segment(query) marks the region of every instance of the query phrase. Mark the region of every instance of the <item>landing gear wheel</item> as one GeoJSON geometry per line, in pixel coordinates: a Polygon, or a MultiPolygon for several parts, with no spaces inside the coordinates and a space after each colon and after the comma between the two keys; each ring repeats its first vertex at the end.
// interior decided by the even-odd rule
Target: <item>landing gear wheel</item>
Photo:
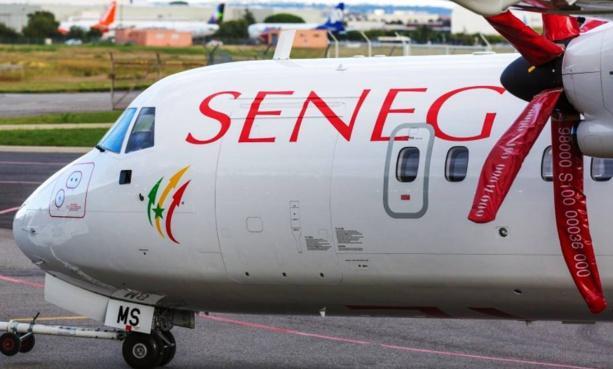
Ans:
{"type": "Polygon", "coordinates": [[[12,333],[5,333],[0,336],[0,352],[7,356],[14,356],[20,351],[21,343],[19,338],[16,334],[12,333]]]}
{"type": "Polygon", "coordinates": [[[122,351],[124,359],[129,366],[135,369],[152,369],[160,365],[162,358],[162,348],[158,340],[154,336],[140,333],[133,332],[128,335],[123,344],[122,351]]]}
{"type": "Polygon", "coordinates": [[[35,338],[33,334],[29,334],[28,336],[24,338],[20,338],[21,343],[19,352],[22,353],[27,353],[31,351],[34,348],[35,344],[35,338]]]}
{"type": "Polygon", "coordinates": [[[176,343],[175,339],[173,335],[170,331],[163,331],[159,333],[168,343],[164,342],[163,338],[158,338],[160,344],[163,348],[162,353],[162,359],[159,365],[164,366],[170,363],[173,359],[175,355],[176,351],[176,343]]]}

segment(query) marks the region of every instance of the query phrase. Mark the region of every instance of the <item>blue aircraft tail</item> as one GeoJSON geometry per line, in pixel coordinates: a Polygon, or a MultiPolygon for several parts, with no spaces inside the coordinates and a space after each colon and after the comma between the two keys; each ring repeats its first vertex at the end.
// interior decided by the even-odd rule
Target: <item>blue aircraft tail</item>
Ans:
{"type": "Polygon", "coordinates": [[[225,5],[224,3],[220,3],[217,7],[216,11],[212,14],[208,22],[210,24],[221,24],[223,21],[224,13],[225,9],[225,5]]]}
{"type": "Polygon", "coordinates": [[[345,8],[345,4],[341,1],[336,7],[332,9],[325,23],[324,23],[317,27],[317,29],[322,29],[327,30],[334,33],[341,33],[345,31],[344,14],[345,8]]]}

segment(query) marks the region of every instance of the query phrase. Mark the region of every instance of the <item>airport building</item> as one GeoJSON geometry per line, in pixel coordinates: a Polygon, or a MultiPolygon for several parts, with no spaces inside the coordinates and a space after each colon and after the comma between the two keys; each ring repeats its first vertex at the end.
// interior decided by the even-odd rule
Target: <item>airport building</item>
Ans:
{"type": "Polygon", "coordinates": [[[431,13],[415,11],[406,11],[402,10],[390,12],[386,12],[382,9],[377,9],[371,13],[366,14],[360,13],[351,13],[346,16],[346,20],[350,29],[364,30],[379,29],[404,31],[417,29],[419,27],[425,26],[438,31],[450,31],[449,23],[450,21],[449,17],[431,13]]]}
{"type": "Polygon", "coordinates": [[[41,10],[41,7],[37,5],[30,5],[23,3],[25,4],[2,4],[0,7],[0,22],[13,29],[19,31],[26,25],[28,20],[27,15],[36,11],[41,10]]]}
{"type": "MultiPolygon", "coordinates": [[[[452,12],[451,21],[451,31],[453,34],[457,34],[461,33],[470,34],[480,33],[486,35],[498,35],[499,33],[481,16],[460,6],[455,6],[452,12]]],[[[513,11],[524,23],[533,28],[542,28],[542,18],[539,13],[535,13],[518,11],[513,11]]]]}
{"type": "Polygon", "coordinates": [[[186,47],[192,45],[192,34],[189,32],[183,32],[167,29],[156,29],[154,28],[137,30],[126,28],[115,30],[115,40],[117,44],[134,44],[144,46],[169,47],[186,47]]]}

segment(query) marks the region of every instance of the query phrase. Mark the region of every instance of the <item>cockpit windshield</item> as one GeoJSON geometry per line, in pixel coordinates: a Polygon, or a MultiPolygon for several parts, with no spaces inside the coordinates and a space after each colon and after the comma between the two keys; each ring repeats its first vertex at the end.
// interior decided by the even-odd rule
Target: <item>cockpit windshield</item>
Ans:
{"type": "Polygon", "coordinates": [[[116,153],[120,153],[125,136],[129,128],[131,122],[136,112],[137,108],[128,108],[121,115],[116,122],[102,139],[97,146],[103,149],[116,153]]]}
{"type": "Polygon", "coordinates": [[[154,146],[155,116],[155,107],[143,107],[140,112],[131,132],[126,148],[125,152],[128,153],[152,147],[154,146]]]}

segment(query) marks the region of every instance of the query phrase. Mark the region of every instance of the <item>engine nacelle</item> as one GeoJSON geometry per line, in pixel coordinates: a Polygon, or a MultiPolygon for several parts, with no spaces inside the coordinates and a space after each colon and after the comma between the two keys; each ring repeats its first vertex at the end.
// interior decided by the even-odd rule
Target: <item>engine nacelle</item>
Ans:
{"type": "Polygon", "coordinates": [[[582,153],[589,156],[603,158],[613,158],[613,129],[611,126],[611,121],[606,122],[598,121],[584,121],[577,127],[577,140],[582,153]]]}
{"type": "Polygon", "coordinates": [[[584,120],[577,129],[577,138],[581,150],[585,155],[597,157],[613,158],[613,25],[607,24],[584,34],[570,42],[565,53],[562,70],[564,86],[567,98],[577,110],[583,114],[584,120]]]}

